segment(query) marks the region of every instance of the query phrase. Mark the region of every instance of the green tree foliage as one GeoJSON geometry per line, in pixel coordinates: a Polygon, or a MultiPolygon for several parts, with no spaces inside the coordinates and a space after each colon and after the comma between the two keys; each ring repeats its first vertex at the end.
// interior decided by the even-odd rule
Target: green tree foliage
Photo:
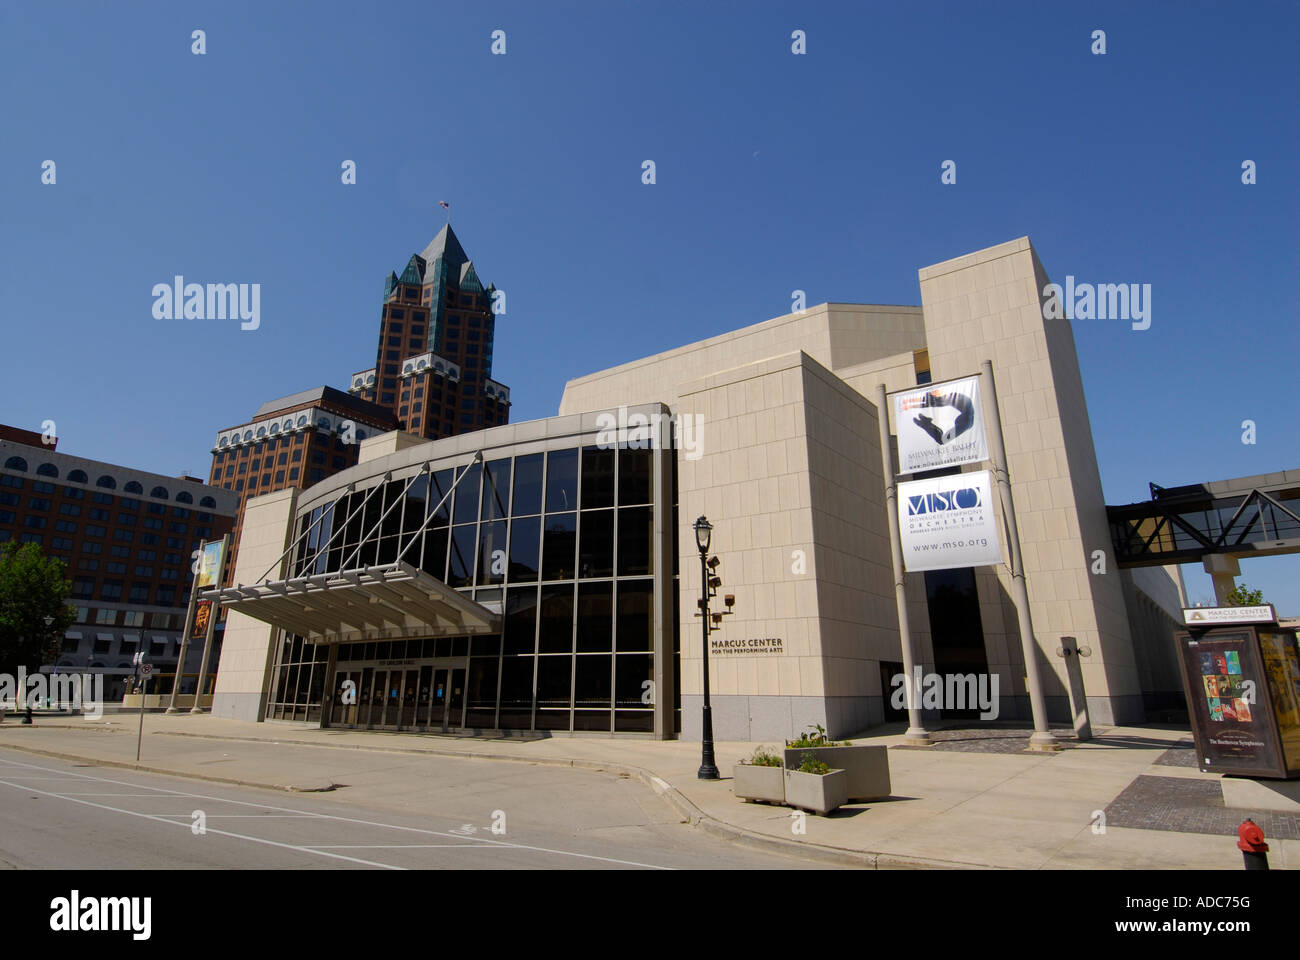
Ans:
{"type": "Polygon", "coordinates": [[[1236,606],[1255,606],[1264,604],[1262,590],[1250,590],[1243,584],[1236,584],[1227,597],[1228,604],[1236,606]]]}
{"type": "Polygon", "coordinates": [[[37,544],[20,544],[10,541],[0,546],[0,671],[15,675],[20,665],[33,672],[41,665],[53,661],[58,654],[64,632],[76,620],[76,609],[67,602],[71,588],[63,562],[45,556],[37,544]]]}

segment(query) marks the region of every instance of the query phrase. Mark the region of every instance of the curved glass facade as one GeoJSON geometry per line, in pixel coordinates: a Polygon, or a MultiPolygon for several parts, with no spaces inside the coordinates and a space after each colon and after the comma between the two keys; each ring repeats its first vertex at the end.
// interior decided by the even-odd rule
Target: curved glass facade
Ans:
{"type": "MultiPolygon", "coordinates": [[[[655,555],[655,449],[582,445],[436,468],[349,491],[299,512],[288,579],[404,562],[464,594],[500,617],[501,632],[469,637],[442,636],[320,645],[290,635],[279,642],[266,718],[316,720],[332,726],[414,730],[488,729],[649,733],[654,730],[656,564],[672,573],[673,558],[655,555]]],[[[675,651],[675,622],[669,621],[667,648],[675,651]]],[[[676,470],[669,450],[662,469],[676,470]]],[[[676,527],[670,513],[664,527],[676,527]]]]}

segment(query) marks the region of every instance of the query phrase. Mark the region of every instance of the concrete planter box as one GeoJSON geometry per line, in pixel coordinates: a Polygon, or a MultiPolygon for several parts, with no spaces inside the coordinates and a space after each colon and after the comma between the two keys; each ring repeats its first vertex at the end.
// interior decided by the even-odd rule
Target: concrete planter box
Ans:
{"type": "Polygon", "coordinates": [[[842,805],[847,800],[848,778],[846,770],[834,769],[824,775],[801,772],[797,770],[785,769],[785,803],[789,806],[811,811],[821,815],[826,815],[842,805]]]}
{"type": "Polygon", "coordinates": [[[783,768],[742,763],[733,767],[733,789],[735,797],[749,801],[761,801],[780,804],[785,802],[785,781],[783,768]]]}
{"type": "Polygon", "coordinates": [[[854,745],[847,746],[808,748],[785,748],[784,753],[784,764],[787,769],[797,769],[801,764],[805,754],[811,754],[818,760],[835,769],[844,769],[847,779],[847,799],[856,802],[884,799],[891,795],[891,786],[887,748],[882,746],[854,745]]]}

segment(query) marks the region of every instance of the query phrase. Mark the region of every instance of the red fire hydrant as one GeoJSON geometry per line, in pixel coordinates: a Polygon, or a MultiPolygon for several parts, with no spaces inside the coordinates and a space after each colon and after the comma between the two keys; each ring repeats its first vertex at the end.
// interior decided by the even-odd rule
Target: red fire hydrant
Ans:
{"type": "Polygon", "coordinates": [[[1269,870],[1267,855],[1268,847],[1262,830],[1253,820],[1248,818],[1239,826],[1238,833],[1239,839],[1237,845],[1243,852],[1244,868],[1248,870],[1269,870]]]}

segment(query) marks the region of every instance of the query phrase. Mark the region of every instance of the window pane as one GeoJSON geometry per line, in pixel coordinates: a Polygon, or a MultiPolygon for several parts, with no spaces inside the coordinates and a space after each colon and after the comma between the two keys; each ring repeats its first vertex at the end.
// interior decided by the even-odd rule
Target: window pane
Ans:
{"type": "MultiPolygon", "coordinates": [[[[610,708],[612,658],[610,655],[586,655],[576,657],[575,672],[575,709],[610,708]]],[[[610,719],[606,714],[606,730],[610,719]]]]}
{"type": "Polygon", "coordinates": [[[498,664],[497,657],[471,659],[467,689],[468,703],[467,726],[478,728],[495,728],[498,664]]]}
{"type": "MultiPolygon", "coordinates": [[[[567,708],[570,704],[572,656],[543,656],[537,658],[537,707],[542,708],[567,708]]],[[[563,727],[568,728],[568,719],[566,714],[563,721],[563,727]]],[[[538,727],[542,725],[542,717],[538,716],[538,727]]]]}
{"type": "Polygon", "coordinates": [[[480,523],[480,536],[477,584],[500,584],[504,582],[506,565],[506,540],[507,524],[505,520],[480,523]]]}
{"type": "Polygon", "coordinates": [[[574,602],[574,588],[572,584],[553,586],[543,586],[541,595],[538,649],[540,653],[572,652],[573,648],[574,602]]]}
{"type": "Polygon", "coordinates": [[[547,454],[546,512],[575,510],[577,506],[577,482],[578,450],[555,451],[547,454]]]}
{"type": "Polygon", "coordinates": [[[609,652],[612,648],[612,629],[613,583],[584,583],[579,585],[577,628],[577,651],[582,652],[609,652]]]}
{"type": "Polygon", "coordinates": [[[652,707],[650,702],[653,680],[654,658],[652,654],[621,654],[616,657],[615,694],[615,708],[619,709],[652,707]]]}
{"type": "Polygon", "coordinates": [[[619,453],[619,506],[650,503],[652,499],[651,493],[652,479],[652,449],[621,449],[619,453]]]}
{"type": "MultiPolygon", "coordinates": [[[[444,526],[430,529],[425,536],[422,570],[440,580],[444,579],[448,546],[450,538],[448,528],[444,526]]],[[[413,547],[412,554],[417,549],[413,547]]]]}
{"type": "Polygon", "coordinates": [[[521,588],[508,588],[505,612],[503,620],[503,637],[504,651],[507,655],[524,653],[531,654],[535,651],[535,632],[537,605],[537,587],[530,586],[521,588]]]}
{"type": "Polygon", "coordinates": [[[449,586],[455,587],[468,586],[474,566],[476,525],[471,525],[454,527],[451,543],[448,574],[446,582],[449,586]]]}
{"type": "MultiPolygon", "coordinates": [[[[478,517],[479,501],[479,490],[482,472],[481,464],[475,463],[469,467],[468,473],[460,481],[456,488],[454,517],[453,522],[457,524],[474,522],[478,517]]],[[[458,468],[457,476],[464,472],[464,468],[458,468]]]]}
{"type": "Polygon", "coordinates": [[[499,727],[503,729],[530,729],[532,725],[532,696],[535,658],[529,657],[505,657],[502,662],[499,727]]]}
{"type": "Polygon", "coordinates": [[[543,580],[571,579],[574,577],[576,545],[576,513],[547,515],[543,551],[543,580]]]}
{"type": "Polygon", "coordinates": [[[619,576],[640,575],[652,573],[653,555],[652,545],[653,533],[653,522],[652,509],[648,507],[619,509],[619,548],[618,569],[619,576]]]}
{"type": "Polygon", "coordinates": [[[509,575],[511,582],[523,582],[534,581],[538,578],[541,531],[541,517],[529,517],[522,519],[515,518],[511,522],[510,563],[509,575]]]}
{"type": "MultiPolygon", "coordinates": [[[[454,480],[453,471],[449,470],[436,471],[432,477],[428,510],[432,512],[441,503],[451,487],[454,480]]],[[[446,525],[450,517],[449,503],[443,503],[442,507],[436,511],[436,518],[432,523],[446,525]]],[[[464,483],[472,482],[468,477],[464,483]]]]}
{"type": "Polygon", "coordinates": [[[511,464],[509,458],[488,463],[484,478],[481,519],[488,520],[505,518],[508,514],[507,505],[509,501],[511,464]]]}
{"type": "Polygon", "coordinates": [[[617,647],[618,651],[653,651],[653,580],[640,581],[618,581],[617,647]]]}
{"type": "Polygon", "coordinates": [[[585,511],[581,514],[580,549],[578,568],[580,577],[584,578],[612,576],[614,567],[614,511],[610,509],[592,511],[585,511]]]}
{"type": "Polygon", "coordinates": [[[582,451],[582,508],[587,509],[602,507],[610,507],[614,505],[614,466],[615,450],[596,447],[585,447],[582,451]]]}
{"type": "Polygon", "coordinates": [[[542,489],[543,455],[539,453],[516,458],[515,463],[515,474],[513,498],[513,516],[536,514],[541,513],[542,489]]]}

